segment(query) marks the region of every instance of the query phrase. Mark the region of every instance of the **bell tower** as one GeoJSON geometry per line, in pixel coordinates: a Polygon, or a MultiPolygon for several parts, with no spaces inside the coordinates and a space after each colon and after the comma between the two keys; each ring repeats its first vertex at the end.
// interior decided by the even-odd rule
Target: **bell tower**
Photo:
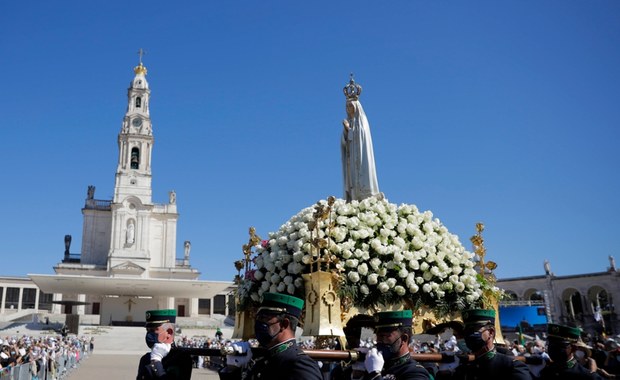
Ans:
{"type": "Polygon", "coordinates": [[[115,186],[113,203],[121,203],[130,196],[139,198],[143,205],[152,204],[151,166],[152,151],[154,140],[152,133],[152,126],[149,111],[150,90],[146,78],[147,70],[142,61],[143,50],[141,48],[139,52],[140,58],[139,65],[134,68],[135,76],[128,89],[128,101],[127,110],[123,119],[121,131],[118,136],[119,153],[115,181],[115,186]]]}
{"type": "Polygon", "coordinates": [[[150,94],[149,84],[146,79],[147,70],[141,61],[144,51],[140,49],[139,54],[140,58],[139,65],[134,68],[135,75],[129,86],[127,94],[127,107],[118,138],[119,153],[115,179],[114,195],[111,205],[111,227],[110,246],[108,256],[108,270],[114,274],[149,276],[149,268],[154,266],[159,267],[173,264],[175,259],[176,215],[176,204],[162,206],[154,204],[152,200],[152,177],[151,168],[152,150],[154,141],[149,110],[150,94]],[[158,225],[161,221],[165,221],[166,227],[158,225]]]}

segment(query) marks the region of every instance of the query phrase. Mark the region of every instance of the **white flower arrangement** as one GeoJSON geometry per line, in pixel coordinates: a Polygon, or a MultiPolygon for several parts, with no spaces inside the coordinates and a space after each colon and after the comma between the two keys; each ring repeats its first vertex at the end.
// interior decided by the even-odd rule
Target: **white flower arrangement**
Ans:
{"type": "Polygon", "coordinates": [[[321,255],[329,254],[336,261],[335,268],[339,274],[338,290],[342,298],[347,298],[356,306],[365,308],[407,304],[411,308],[425,306],[433,309],[440,315],[478,306],[483,294],[483,285],[478,279],[475,269],[474,254],[465,250],[457,236],[450,233],[430,211],[420,213],[415,205],[402,204],[398,206],[383,199],[371,197],[364,200],[347,203],[341,199],[335,200],[328,217],[318,222],[317,228],[311,230],[307,223],[313,221],[314,207],[306,208],[293,217],[276,232],[269,234],[269,239],[254,247],[256,255],[253,259],[255,269],[248,271],[239,285],[238,292],[242,306],[261,299],[263,293],[276,291],[291,294],[304,298],[304,286],[301,274],[310,272],[310,263],[317,261],[317,251],[311,239],[319,237],[326,240],[327,244],[321,255]]]}

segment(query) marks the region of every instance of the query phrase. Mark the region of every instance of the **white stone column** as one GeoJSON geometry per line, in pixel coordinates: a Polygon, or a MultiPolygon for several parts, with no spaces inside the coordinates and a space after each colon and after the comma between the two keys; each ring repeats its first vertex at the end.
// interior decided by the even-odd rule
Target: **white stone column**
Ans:
{"type": "Polygon", "coordinates": [[[20,311],[22,310],[23,292],[23,287],[20,287],[19,290],[18,306],[17,310],[20,311]]]}
{"type": "MultiPolygon", "coordinates": [[[[62,314],[62,305],[58,304],[52,304],[52,314],[62,314]]],[[[63,295],[62,293],[54,293],[53,296],[53,301],[62,301],[63,295]]]]}
{"type": "Polygon", "coordinates": [[[212,316],[213,316],[214,312],[214,301],[215,297],[212,297],[210,300],[210,308],[209,315],[212,316]]]}
{"type": "Polygon", "coordinates": [[[35,296],[34,311],[37,312],[39,311],[39,307],[40,291],[38,287],[35,290],[35,296]]]}
{"type": "Polygon", "coordinates": [[[199,302],[198,298],[190,298],[189,301],[189,317],[198,317],[199,315],[199,302]]]}
{"type": "Polygon", "coordinates": [[[2,297],[0,307],[0,313],[4,314],[5,310],[6,296],[7,291],[7,287],[2,287],[3,291],[2,292],[2,297]]]}
{"type": "Polygon", "coordinates": [[[175,298],[173,297],[166,297],[166,308],[169,309],[175,309],[176,311],[175,302],[175,298]]]}
{"type": "MultiPolygon", "coordinates": [[[[80,315],[84,315],[85,313],[85,305],[78,305],[77,308],[77,314],[80,315]]],[[[85,302],[86,296],[85,294],[78,294],[77,299],[77,300],[81,302],[85,302]]]]}

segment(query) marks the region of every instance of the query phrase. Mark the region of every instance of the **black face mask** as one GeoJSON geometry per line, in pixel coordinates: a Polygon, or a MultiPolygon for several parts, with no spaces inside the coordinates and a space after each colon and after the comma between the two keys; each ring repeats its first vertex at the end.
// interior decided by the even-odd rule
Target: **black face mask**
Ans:
{"type": "Polygon", "coordinates": [[[554,345],[550,345],[548,348],[548,354],[552,361],[558,364],[564,364],[568,362],[569,356],[567,353],[566,347],[561,345],[559,346],[554,345]]]}
{"type": "Polygon", "coordinates": [[[482,333],[478,331],[476,331],[466,336],[465,339],[466,346],[473,352],[477,352],[486,346],[487,342],[482,337],[482,333]]]}
{"type": "Polygon", "coordinates": [[[378,352],[381,352],[384,360],[388,361],[398,356],[400,345],[399,341],[401,340],[402,336],[390,344],[382,343],[377,343],[376,347],[378,352]]]}
{"type": "MultiPolygon", "coordinates": [[[[269,328],[272,324],[270,324],[263,322],[257,320],[254,327],[256,338],[261,346],[265,347],[281,332],[279,331],[274,334],[273,335],[269,333],[269,328]]],[[[275,322],[274,324],[280,322],[275,322]]]]}
{"type": "Polygon", "coordinates": [[[152,332],[147,332],[147,333],[145,337],[145,341],[148,347],[151,348],[157,343],[159,342],[159,337],[157,333],[150,331],[152,332]]]}

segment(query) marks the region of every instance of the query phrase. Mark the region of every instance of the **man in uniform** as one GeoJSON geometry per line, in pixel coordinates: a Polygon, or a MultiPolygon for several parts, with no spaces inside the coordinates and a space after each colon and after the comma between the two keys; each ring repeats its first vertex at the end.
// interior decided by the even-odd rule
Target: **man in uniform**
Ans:
{"type": "Polygon", "coordinates": [[[574,355],[579,341],[581,331],[579,328],[566,326],[555,324],[548,324],[548,345],[547,352],[552,362],[541,371],[541,379],[560,379],[564,380],[581,379],[593,379],[597,380],[602,378],[598,374],[591,372],[578,363],[574,355]]]}
{"type": "Polygon", "coordinates": [[[174,344],[174,337],[176,317],[176,311],[173,309],[166,309],[162,310],[151,310],[146,312],[146,327],[147,333],[145,339],[147,346],[152,350],[141,358],[138,370],[137,380],[148,379],[156,379],[165,380],[169,379],[182,380],[190,379],[193,363],[190,355],[186,353],[179,351],[174,344]]]}
{"type": "Polygon", "coordinates": [[[377,342],[376,348],[370,349],[366,355],[364,363],[367,373],[365,380],[381,380],[385,379],[408,380],[427,380],[431,378],[426,369],[412,359],[408,346],[412,333],[412,310],[381,312],[377,313],[378,320],[375,327],[377,342]]]}
{"type": "Polygon", "coordinates": [[[526,364],[517,360],[513,357],[497,352],[494,344],[495,334],[495,310],[473,309],[462,312],[464,327],[463,333],[467,347],[470,349],[475,358],[473,362],[462,363],[455,371],[454,378],[458,380],[531,380],[532,376],[526,364]]]}
{"type": "Polygon", "coordinates": [[[227,355],[227,362],[228,366],[219,371],[220,379],[225,380],[241,379],[242,374],[240,367],[249,367],[249,379],[288,380],[323,380],[318,364],[304,353],[296,344],[295,333],[304,304],[303,300],[289,295],[278,293],[264,293],[261,305],[257,312],[255,323],[255,334],[260,346],[266,349],[265,356],[250,363],[252,353],[247,342],[233,343],[234,350],[240,355],[227,355]]]}
{"type": "MultiPolygon", "coordinates": [[[[348,320],[347,324],[343,328],[346,340],[346,350],[356,350],[365,354],[369,350],[361,340],[362,330],[364,328],[374,328],[376,322],[374,317],[363,314],[357,314],[348,320]]],[[[361,380],[366,374],[365,366],[363,361],[357,361],[352,363],[350,362],[347,363],[343,362],[339,363],[330,373],[330,380],[361,380]]]]}

